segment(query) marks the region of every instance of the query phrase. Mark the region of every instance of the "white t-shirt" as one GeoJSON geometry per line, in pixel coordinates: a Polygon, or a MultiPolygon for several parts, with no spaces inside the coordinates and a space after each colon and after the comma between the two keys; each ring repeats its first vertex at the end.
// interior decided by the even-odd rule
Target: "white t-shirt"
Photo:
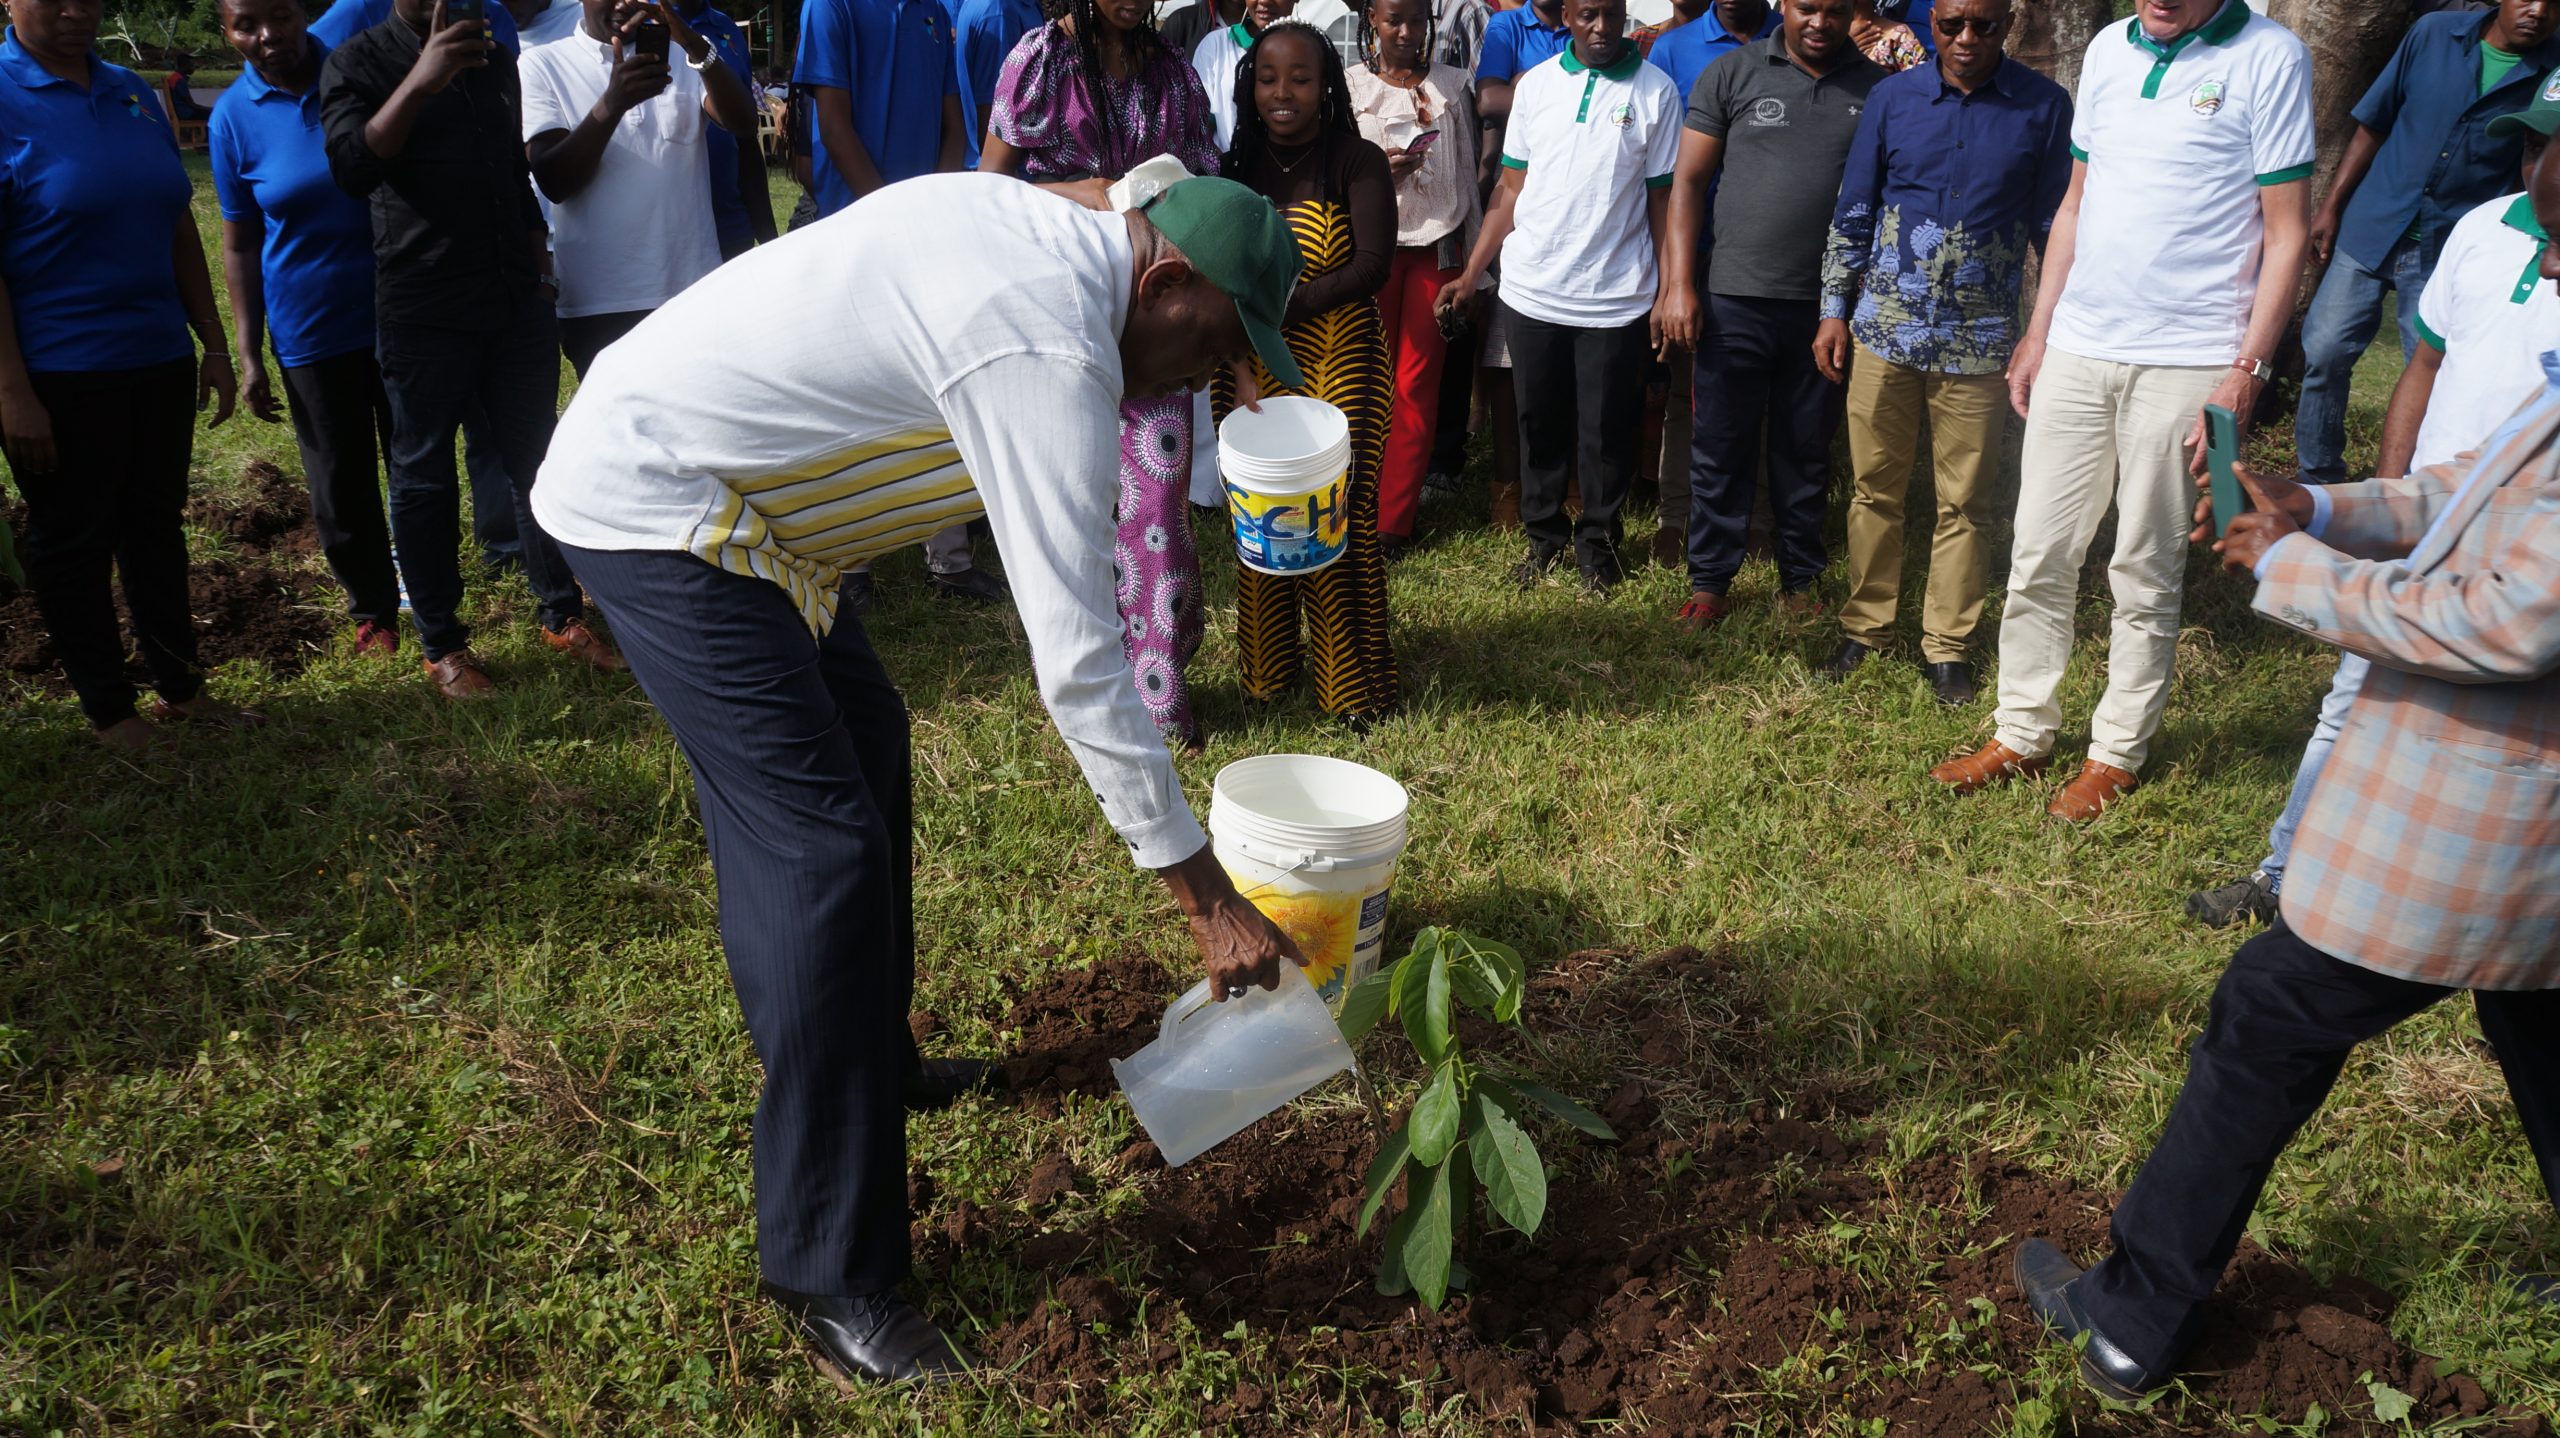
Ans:
{"type": "Polygon", "coordinates": [[[1133,283],[1127,221],[1008,177],[970,173],[923,176],[740,256],[665,305],[599,358],[560,421],[532,495],[538,522],[563,543],[600,550],[674,550],[781,585],[816,632],[831,626],[844,570],[983,513],[995,534],[1027,635],[1041,695],[1108,817],[1141,865],[1160,868],[1191,856],[1205,841],[1123,653],[1114,575],[1123,377],[1118,346],[1133,283]]]}
{"type": "Polygon", "coordinates": [[[555,0],[531,20],[518,26],[520,51],[568,38],[580,30],[583,20],[583,5],[580,0],[555,0]]]}
{"type": "Polygon", "coordinates": [[[2470,211],[2452,228],[2417,307],[2421,338],[2444,353],[2414,447],[2411,470],[2445,462],[2480,446],[2531,396],[2545,386],[2538,356],[2560,345],[2560,292],[2538,272],[2545,239],[2525,193],[2492,200],[2470,211]]]}
{"type": "Polygon", "coordinates": [[[1206,92],[1215,121],[1216,143],[1222,152],[1231,146],[1237,115],[1235,103],[1236,70],[1253,41],[1241,22],[1221,28],[1203,37],[1193,52],[1191,63],[1206,92]]]}
{"type": "Polygon", "coordinates": [[[2310,53],[2292,32],[2249,11],[2244,0],[2228,0],[2211,22],[2164,48],[2153,45],[2134,19],[2102,29],[2086,50],[2072,132],[2072,153],[2087,164],[2072,266],[2048,336],[2052,346],[2085,358],[2128,364],[2219,366],[2237,360],[2258,285],[2264,233],[2260,187],[2308,177],[2315,159],[2310,53]]]}
{"type": "MultiPolygon", "coordinates": [[[[708,164],[702,77],[675,53],[669,89],[621,117],[589,182],[574,197],[548,205],[559,284],[558,314],[569,317],[653,310],[719,265],[721,257],[708,187],[701,181],[708,164]]],[[[613,65],[611,49],[581,29],[567,38],[526,49],[519,58],[524,136],[575,129],[605,93],[613,65]]]]}
{"type": "Polygon", "coordinates": [[[1612,328],[1644,318],[1656,299],[1659,267],[1648,227],[1649,192],[1671,184],[1682,127],[1682,101],[1675,81],[1642,59],[1631,44],[1617,63],[1601,71],[1583,66],[1570,49],[1523,72],[1515,83],[1501,164],[1525,172],[1514,205],[1514,228],[1501,249],[1500,297],[1513,311],[1551,323],[1590,328],[1612,328]]]}

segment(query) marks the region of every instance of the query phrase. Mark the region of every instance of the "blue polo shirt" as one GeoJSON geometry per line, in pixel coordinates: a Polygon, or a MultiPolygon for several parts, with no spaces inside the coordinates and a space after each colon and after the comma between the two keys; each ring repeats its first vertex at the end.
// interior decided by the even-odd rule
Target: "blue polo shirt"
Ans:
{"type": "Polygon", "coordinates": [[[2521,135],[2493,141],[2486,133],[2491,120],[2526,108],[2541,78],[2560,62],[2560,35],[2533,49],[2487,94],[2480,93],[2482,38],[2493,14],[2442,12],[2420,16],[2352,113],[2355,120],[2382,138],[2371,167],[2347,205],[2338,241],[2338,249],[2370,270],[2379,270],[2393,246],[2416,225],[2423,233],[2423,252],[2430,264],[2454,225],[2469,210],[2515,188],[2521,159],[2521,135]]]}
{"type": "MultiPolygon", "coordinates": [[[[856,133],[887,184],[934,172],[939,162],[944,98],[959,95],[952,24],[941,0],[804,0],[794,83],[840,89],[849,93],[856,133]]],[[[831,215],[848,207],[856,198],[827,154],[822,136],[813,137],[812,168],[819,214],[831,215]]]]}
{"type": "MultiPolygon", "coordinates": [[[[752,235],[752,224],[740,187],[739,139],[718,124],[706,123],[706,147],[715,229],[725,251],[752,235]]],[[[734,20],[723,12],[707,5],[690,12],[681,12],[688,23],[704,36],[724,64],[752,96],[753,90],[742,32],[734,20]]],[[[675,64],[687,63],[680,52],[672,57],[675,64]]]]}
{"type": "Polygon", "coordinates": [[[1648,62],[1665,71],[1676,83],[1684,106],[1700,75],[1717,58],[1780,29],[1781,21],[1776,4],[1772,4],[1762,27],[1755,36],[1737,37],[1728,30],[1712,5],[1697,18],[1658,35],[1648,57],[1648,62]]]}
{"type": "Polygon", "coordinates": [[[966,135],[967,163],[974,170],[980,161],[981,137],[987,125],[989,110],[1006,59],[1023,35],[1045,22],[1039,0],[962,0],[954,15],[958,48],[958,76],[966,135]]]}
{"type": "Polygon", "coordinates": [[[1570,33],[1564,25],[1548,26],[1540,22],[1533,5],[1526,4],[1496,13],[1487,21],[1474,74],[1479,81],[1510,83],[1532,67],[1564,52],[1570,42],[1570,33]]]}
{"type": "MultiPolygon", "coordinates": [[[[332,49],[342,46],[355,35],[392,17],[394,0],[337,0],[308,26],[309,37],[332,49]]],[[[482,0],[490,35],[511,54],[519,53],[520,41],[516,23],[502,0],[482,0]]]]}
{"type": "MultiPolygon", "coordinates": [[[[260,260],[268,338],[280,366],[292,368],[374,348],[374,258],[368,206],[336,186],[327,164],[316,84],[299,97],[270,86],[254,67],[247,67],[216,103],[209,123],[208,145],[217,199],[225,220],[262,225],[260,260]]],[[[327,49],[314,40],[315,62],[326,60],[327,49]]]]}
{"type": "Polygon", "coordinates": [[[12,30],[0,45],[0,275],[9,290],[18,344],[27,370],[42,373],[117,371],[191,359],[195,352],[178,289],[171,251],[175,228],[188,220],[192,186],[178,157],[174,134],[150,88],[133,72],[91,54],[91,86],[86,91],[47,72],[19,45],[12,30]]]}

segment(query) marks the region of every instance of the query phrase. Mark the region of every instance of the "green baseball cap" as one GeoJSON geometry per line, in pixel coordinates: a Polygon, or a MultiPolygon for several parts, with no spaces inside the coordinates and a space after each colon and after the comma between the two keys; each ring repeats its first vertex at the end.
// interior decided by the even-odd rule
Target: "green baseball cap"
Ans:
{"type": "Polygon", "coordinates": [[[1306,385],[1281,333],[1282,320],[1301,267],[1300,253],[1287,225],[1267,199],[1238,182],[1216,177],[1195,177],[1173,183],[1142,209],[1147,218],[1215,287],[1233,299],[1254,350],[1273,377],[1294,390],[1306,385]]]}
{"type": "Polygon", "coordinates": [[[2491,139],[2503,139],[2519,135],[2528,130],[2548,138],[2560,129],[2560,69],[2555,69],[2541,84],[2533,101],[2524,110],[2493,119],[2485,132],[2491,139]]]}

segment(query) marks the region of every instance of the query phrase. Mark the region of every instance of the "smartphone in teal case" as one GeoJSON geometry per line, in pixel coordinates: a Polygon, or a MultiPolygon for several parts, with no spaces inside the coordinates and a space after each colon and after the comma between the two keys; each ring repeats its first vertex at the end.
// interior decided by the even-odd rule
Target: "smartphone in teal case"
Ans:
{"type": "Polygon", "coordinates": [[[2238,458],[2239,440],[2236,417],[2230,410],[2218,405],[2206,405],[2203,411],[2206,431],[2208,467],[2216,537],[2227,535],[2231,522],[2249,506],[2234,469],[2238,458]]]}

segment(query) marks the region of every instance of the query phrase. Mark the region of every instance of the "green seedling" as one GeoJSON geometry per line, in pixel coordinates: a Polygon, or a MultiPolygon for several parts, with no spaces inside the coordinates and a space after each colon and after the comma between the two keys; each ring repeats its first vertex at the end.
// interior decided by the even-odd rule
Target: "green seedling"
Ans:
{"type": "Polygon", "coordinates": [[[1456,1255],[1460,1230],[1473,1231],[1478,1191],[1495,1217],[1525,1236],[1534,1236],[1543,1221],[1547,1200],[1547,1171],[1522,1119],[1537,1108],[1596,1138],[1615,1139],[1614,1131],[1588,1108],[1523,1076],[1473,1061],[1463,1052],[1454,1021],[1460,1005],[1519,1029],[1526,974],[1519,953],[1504,945],[1436,926],[1419,932],[1409,953],[1356,986],[1347,996],[1338,1023],[1354,1047],[1383,1020],[1396,1017],[1428,1072],[1400,1127],[1389,1134],[1368,1173],[1357,1233],[1364,1238],[1400,1177],[1405,1184],[1406,1206],[1388,1227],[1377,1286],[1390,1296],[1411,1292],[1436,1311],[1451,1287],[1465,1285],[1465,1270],[1456,1255]]]}

